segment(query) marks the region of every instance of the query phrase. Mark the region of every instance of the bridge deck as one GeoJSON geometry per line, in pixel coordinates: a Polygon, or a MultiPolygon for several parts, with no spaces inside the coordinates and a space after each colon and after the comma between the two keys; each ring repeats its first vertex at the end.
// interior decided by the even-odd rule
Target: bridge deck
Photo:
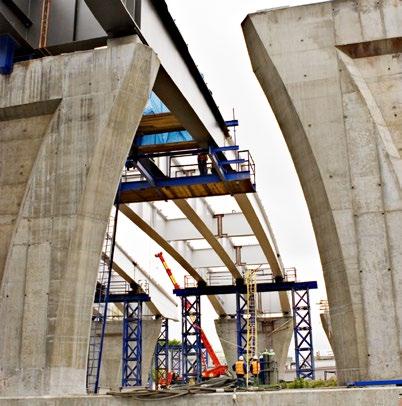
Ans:
{"type": "Polygon", "coordinates": [[[202,197],[255,192],[255,185],[251,182],[249,172],[240,172],[227,175],[231,179],[227,181],[222,181],[218,176],[213,174],[204,176],[189,176],[180,178],[157,180],[155,186],[151,185],[146,181],[128,182],[122,183],[121,187],[120,198],[120,203],[136,203],[140,202],[164,200],[193,198],[194,197],[202,197]]]}

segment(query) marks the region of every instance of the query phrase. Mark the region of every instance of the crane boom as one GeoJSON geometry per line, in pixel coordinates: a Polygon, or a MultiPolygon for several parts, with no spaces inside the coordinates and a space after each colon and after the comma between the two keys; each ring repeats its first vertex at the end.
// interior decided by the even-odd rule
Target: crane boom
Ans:
{"type": "MultiPolygon", "coordinates": [[[[200,338],[212,361],[214,368],[208,371],[204,371],[203,376],[210,377],[222,375],[227,372],[227,366],[221,364],[206,335],[202,328],[196,325],[193,326],[200,331],[200,338]]],[[[177,282],[171,270],[165,260],[162,252],[155,254],[155,257],[159,258],[169,277],[175,289],[180,289],[180,286],[177,282]]],[[[190,303],[185,300],[185,305],[190,307],[190,303]]]]}

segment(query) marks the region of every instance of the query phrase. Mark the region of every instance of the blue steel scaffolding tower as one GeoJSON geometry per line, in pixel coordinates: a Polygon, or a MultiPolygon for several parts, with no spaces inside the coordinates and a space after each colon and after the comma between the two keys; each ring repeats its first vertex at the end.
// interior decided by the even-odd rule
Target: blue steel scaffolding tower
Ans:
{"type": "Polygon", "coordinates": [[[238,357],[246,354],[247,348],[247,321],[246,317],[247,311],[247,301],[245,293],[236,292],[236,314],[237,348],[237,353],[238,357]]]}
{"type": "Polygon", "coordinates": [[[308,288],[304,290],[292,290],[293,323],[294,327],[295,352],[296,370],[296,374],[297,378],[315,379],[314,356],[313,347],[312,328],[310,306],[309,290],[308,288]]]}
{"type": "Polygon", "coordinates": [[[140,386],[142,383],[142,310],[143,302],[139,300],[137,301],[124,301],[123,335],[122,368],[122,387],[140,386]]]}
{"type": "Polygon", "coordinates": [[[182,345],[171,345],[173,346],[169,346],[169,351],[170,355],[169,360],[170,358],[170,370],[178,376],[182,376],[182,345]]]}
{"type": "Polygon", "coordinates": [[[182,360],[183,365],[182,369],[183,375],[183,380],[187,383],[190,379],[194,379],[197,383],[201,381],[202,371],[201,357],[202,349],[200,333],[201,325],[200,300],[200,296],[185,297],[182,298],[182,347],[183,351],[182,360]]]}
{"type": "Polygon", "coordinates": [[[155,381],[157,385],[161,379],[167,381],[169,368],[169,334],[168,319],[163,318],[161,328],[161,332],[158,339],[155,349],[154,359],[155,367],[155,381]]]}

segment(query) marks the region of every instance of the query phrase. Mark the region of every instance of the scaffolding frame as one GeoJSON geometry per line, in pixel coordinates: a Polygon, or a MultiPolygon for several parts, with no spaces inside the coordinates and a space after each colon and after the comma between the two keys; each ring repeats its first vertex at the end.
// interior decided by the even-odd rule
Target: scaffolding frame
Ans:
{"type": "Polygon", "coordinates": [[[114,253],[119,209],[119,205],[116,203],[114,213],[109,218],[103,245],[103,251],[109,259],[107,260],[102,257],[100,262],[97,281],[96,294],[99,299],[94,309],[94,313],[92,317],[91,330],[89,342],[86,383],[88,393],[98,393],[100,381],[100,375],[102,358],[108,311],[114,253]]]}
{"type": "Polygon", "coordinates": [[[237,351],[238,357],[243,356],[247,351],[247,319],[246,315],[247,311],[247,298],[244,293],[236,292],[236,321],[237,343],[237,351]]]}
{"type": "Polygon", "coordinates": [[[167,382],[169,367],[169,332],[168,319],[162,318],[161,331],[156,344],[154,357],[155,371],[155,381],[157,385],[162,378],[165,382],[167,382]]]}
{"type": "Polygon", "coordinates": [[[199,296],[188,297],[184,296],[182,299],[182,347],[183,351],[182,360],[182,364],[183,380],[188,383],[190,379],[194,379],[197,382],[201,382],[202,374],[202,366],[201,357],[202,349],[200,333],[201,327],[201,301],[199,296]]]}
{"type": "Polygon", "coordinates": [[[122,387],[141,386],[142,382],[142,313],[143,301],[124,301],[123,334],[122,368],[122,387]]]}
{"type": "Polygon", "coordinates": [[[315,380],[315,375],[314,356],[312,330],[311,315],[309,289],[308,288],[304,290],[292,290],[293,323],[294,327],[295,355],[296,367],[296,374],[297,378],[310,379],[315,380]]]}

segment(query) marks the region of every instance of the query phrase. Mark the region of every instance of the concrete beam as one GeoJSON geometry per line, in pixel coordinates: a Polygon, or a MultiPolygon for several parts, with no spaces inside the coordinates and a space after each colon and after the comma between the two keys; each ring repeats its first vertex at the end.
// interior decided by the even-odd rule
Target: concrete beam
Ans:
{"type": "Polygon", "coordinates": [[[235,264],[234,258],[229,255],[226,250],[221,244],[207,225],[203,221],[197,213],[186,200],[175,200],[174,202],[186,216],[192,224],[201,234],[210,245],[212,249],[227,268],[229,272],[230,272],[234,279],[239,279],[243,277],[235,264]]]}
{"type": "MultiPolygon", "coordinates": [[[[176,241],[171,244],[175,249],[181,253],[184,258],[193,265],[194,268],[209,268],[226,266],[225,264],[213,248],[205,249],[192,249],[185,241],[176,241]]],[[[266,259],[259,245],[250,245],[248,246],[244,246],[240,248],[242,263],[249,265],[257,265],[266,263],[266,259]]],[[[225,251],[231,262],[236,262],[236,249],[227,237],[220,239],[221,246],[225,251]]]]}
{"type": "Polygon", "coordinates": [[[0,76],[0,145],[2,169],[0,176],[0,196],[8,196],[0,201],[0,320],[8,327],[0,330],[0,391],[2,396],[85,393],[87,355],[93,300],[104,235],[123,167],[143,112],[159,66],[155,53],[148,47],[137,43],[133,38],[111,41],[106,48],[33,60],[15,64],[12,75],[0,76]]]}
{"type": "MultiPolygon", "coordinates": [[[[236,201],[247,219],[259,243],[274,276],[284,276],[284,268],[268,218],[260,200],[259,199],[257,194],[240,194],[235,196],[236,201]]],[[[288,295],[284,292],[280,292],[279,295],[283,312],[288,314],[290,311],[290,305],[288,295]]]]}
{"type": "MultiPolygon", "coordinates": [[[[169,242],[183,240],[189,240],[204,239],[203,235],[199,232],[187,218],[181,219],[172,219],[166,221],[165,232],[165,237],[169,242]]],[[[226,236],[235,237],[244,237],[253,236],[254,234],[248,222],[243,213],[224,213],[222,219],[222,234],[226,236]]],[[[197,214],[213,233],[213,235],[218,236],[218,219],[213,217],[213,213],[202,208],[202,206],[206,206],[206,203],[198,204],[195,208],[192,200],[202,200],[200,199],[193,199],[189,202],[196,211],[197,214]]]]}
{"type": "Polygon", "coordinates": [[[212,140],[218,145],[225,145],[230,138],[219,112],[204,83],[200,84],[203,80],[194,63],[182,38],[176,27],[173,27],[174,23],[170,16],[166,15],[161,19],[161,14],[166,6],[154,1],[143,1],[142,5],[141,20],[141,30],[148,43],[157,53],[163,67],[159,72],[154,88],[155,92],[172,113],[176,115],[185,128],[191,133],[194,139],[206,145],[212,140]]]}
{"type": "MultiPolygon", "coordinates": [[[[145,221],[138,215],[127,205],[119,205],[120,209],[123,214],[131,221],[135,224],[151,238],[163,249],[177,261],[197,282],[204,282],[204,280],[187,260],[164,239],[162,235],[161,235],[145,221]]],[[[210,300],[216,312],[220,315],[225,314],[225,310],[219,300],[215,297],[209,297],[210,300]]]]}

